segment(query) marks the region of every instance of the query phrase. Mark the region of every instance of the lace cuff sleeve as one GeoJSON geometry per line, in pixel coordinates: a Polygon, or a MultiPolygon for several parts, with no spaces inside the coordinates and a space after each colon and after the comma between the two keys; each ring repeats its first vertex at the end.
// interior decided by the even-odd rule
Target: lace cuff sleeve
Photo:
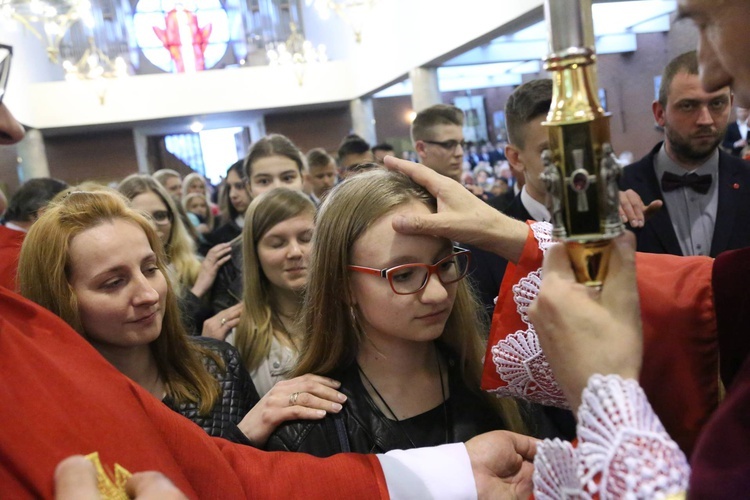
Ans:
{"type": "Polygon", "coordinates": [[[519,263],[510,274],[514,284],[507,291],[504,284],[494,316],[485,371],[493,370],[492,376],[496,378],[494,386],[484,384],[485,388],[499,396],[509,396],[518,397],[541,404],[567,408],[567,403],[561,390],[554,379],[552,372],[541,349],[536,332],[527,315],[528,308],[538,294],[542,279],[541,256],[552,243],[551,234],[551,224],[544,222],[530,224],[531,234],[519,263]]]}
{"type": "Polygon", "coordinates": [[[607,376],[593,375],[582,395],[582,403],[578,413],[578,448],[560,440],[546,441],[539,445],[535,463],[534,481],[536,498],[544,499],[563,498],[661,498],[684,493],[687,488],[690,471],[685,455],[667,433],[652,409],[643,391],[636,381],[623,379],[614,375],[607,376]]]}

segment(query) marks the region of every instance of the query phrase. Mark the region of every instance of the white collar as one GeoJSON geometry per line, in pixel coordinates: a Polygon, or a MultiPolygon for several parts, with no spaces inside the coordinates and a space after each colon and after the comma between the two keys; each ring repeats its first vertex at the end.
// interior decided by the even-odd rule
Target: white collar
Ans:
{"type": "Polygon", "coordinates": [[[536,200],[528,193],[525,184],[521,191],[521,201],[531,217],[536,221],[550,221],[551,217],[549,211],[545,205],[536,200]]]}
{"type": "Polygon", "coordinates": [[[5,227],[9,229],[25,233],[28,232],[25,228],[19,226],[9,221],[5,221],[5,227]]]}

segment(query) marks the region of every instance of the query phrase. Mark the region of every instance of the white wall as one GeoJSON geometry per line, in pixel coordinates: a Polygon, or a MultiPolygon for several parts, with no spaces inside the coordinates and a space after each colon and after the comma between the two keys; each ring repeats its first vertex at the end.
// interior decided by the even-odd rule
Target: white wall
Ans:
{"type": "Polygon", "coordinates": [[[307,67],[303,87],[299,86],[289,68],[255,67],[221,71],[210,71],[189,75],[145,75],[107,82],[102,106],[97,96],[103,91],[96,82],[80,82],[48,81],[61,78],[61,71],[47,62],[40,42],[28,35],[10,33],[0,25],[0,42],[13,44],[15,56],[7,102],[19,120],[29,126],[42,129],[142,121],[179,116],[206,115],[231,111],[267,109],[347,101],[368,94],[404,77],[410,69],[429,63],[542,5],[542,0],[380,0],[365,27],[361,44],[356,44],[349,28],[339,19],[319,20],[310,8],[302,8],[307,37],[316,43],[325,43],[331,56],[347,58],[307,67]]]}

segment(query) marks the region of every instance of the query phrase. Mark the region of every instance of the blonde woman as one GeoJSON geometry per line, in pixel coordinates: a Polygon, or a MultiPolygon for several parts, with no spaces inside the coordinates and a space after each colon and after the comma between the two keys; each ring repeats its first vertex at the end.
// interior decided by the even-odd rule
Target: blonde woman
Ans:
{"type": "Polygon", "coordinates": [[[288,372],[297,360],[303,333],[299,322],[304,288],[307,282],[308,258],[314,226],[315,206],[304,193],[283,188],[277,188],[258,196],[248,208],[242,240],[243,256],[243,299],[241,303],[223,312],[223,327],[204,334],[227,340],[236,346],[262,398],[258,406],[268,410],[268,419],[275,425],[287,420],[300,419],[321,419],[327,412],[334,413],[340,411],[345,397],[335,389],[340,385],[330,378],[304,374],[290,379],[288,372]],[[227,335],[236,324],[236,332],[227,335]]]}
{"type": "Polygon", "coordinates": [[[242,420],[258,400],[258,396],[235,350],[226,344],[206,339],[188,338],[181,323],[177,299],[171,288],[166,258],[160,239],[151,222],[145,216],[129,207],[124,197],[106,188],[98,188],[96,192],[73,191],[46,211],[29,232],[21,253],[19,275],[21,293],[59,316],[84,337],[116,368],[173,409],[201,425],[209,434],[240,442],[248,442],[240,429],[253,419],[242,420]]]}
{"type": "Polygon", "coordinates": [[[213,231],[214,223],[214,215],[211,209],[210,203],[204,194],[200,193],[189,193],[182,198],[182,205],[191,223],[194,227],[202,241],[205,241],[205,237],[213,231]]]}
{"type": "Polygon", "coordinates": [[[468,270],[469,252],[454,246],[448,239],[397,234],[392,227],[393,218],[405,214],[436,212],[436,200],[404,175],[376,169],[350,178],[330,191],[318,214],[304,307],[304,345],[297,365],[290,376],[313,373],[341,380],[341,390],[348,398],[341,413],[318,421],[284,423],[270,438],[266,449],[301,451],[324,457],[341,451],[378,452],[463,441],[490,429],[524,429],[514,400],[493,400],[479,391],[483,330],[476,303],[464,278],[468,270]]]}

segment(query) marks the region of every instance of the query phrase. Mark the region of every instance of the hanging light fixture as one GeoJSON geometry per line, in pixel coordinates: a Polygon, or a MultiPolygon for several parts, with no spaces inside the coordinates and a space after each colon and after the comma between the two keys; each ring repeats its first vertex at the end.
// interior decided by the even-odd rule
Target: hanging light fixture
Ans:
{"type": "Polygon", "coordinates": [[[291,33],[285,42],[279,43],[272,43],[267,46],[267,56],[271,66],[289,66],[293,69],[299,85],[303,86],[304,74],[307,64],[322,62],[327,61],[326,47],[321,43],[316,47],[299,32],[295,23],[290,23],[290,29],[291,33]]]}
{"type": "Polygon", "coordinates": [[[306,0],[306,5],[314,7],[321,19],[328,19],[332,12],[336,14],[350,26],[354,32],[356,42],[361,44],[362,38],[362,30],[370,12],[376,3],[376,0],[306,0]]]}
{"type": "Polygon", "coordinates": [[[35,36],[46,43],[46,48],[49,59],[54,63],[58,62],[60,43],[70,27],[80,20],[93,24],[91,12],[91,4],[89,0],[0,0],[0,16],[20,23],[35,36]],[[37,28],[41,24],[41,30],[37,28]]]}
{"type": "Polygon", "coordinates": [[[93,37],[89,37],[89,47],[83,54],[77,62],[72,62],[68,60],[63,61],[62,65],[65,72],[66,81],[91,80],[98,82],[97,87],[97,92],[101,106],[105,103],[107,86],[106,79],[118,78],[128,75],[128,66],[124,58],[119,56],[112,60],[99,48],[95,44],[93,37]]]}

